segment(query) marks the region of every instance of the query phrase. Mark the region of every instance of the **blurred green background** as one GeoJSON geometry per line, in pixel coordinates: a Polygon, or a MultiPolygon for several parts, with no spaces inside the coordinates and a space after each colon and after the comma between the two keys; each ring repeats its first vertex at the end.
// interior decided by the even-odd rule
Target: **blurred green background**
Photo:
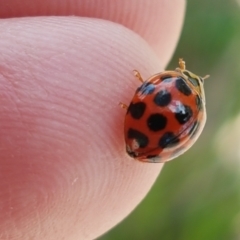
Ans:
{"type": "Polygon", "coordinates": [[[165,165],[157,181],[147,196],[129,217],[98,240],[123,240],[133,239],[144,240],[148,239],[155,240],[240,240],[240,183],[239,179],[240,167],[240,0],[189,0],[187,4],[185,23],[179,43],[168,69],[175,69],[179,57],[183,57],[189,70],[201,76],[212,75],[205,83],[208,120],[202,135],[195,145],[186,153],[177,159],[165,165]]]}

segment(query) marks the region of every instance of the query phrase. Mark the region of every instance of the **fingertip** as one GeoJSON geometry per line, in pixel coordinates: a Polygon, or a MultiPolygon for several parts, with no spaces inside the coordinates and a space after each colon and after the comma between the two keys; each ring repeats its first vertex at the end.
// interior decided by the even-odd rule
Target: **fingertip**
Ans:
{"type": "Polygon", "coordinates": [[[144,78],[163,70],[165,62],[160,60],[145,41],[139,36],[123,26],[102,20],[83,18],[52,18],[21,19],[11,20],[2,31],[3,39],[0,43],[2,55],[0,55],[1,69],[3,73],[0,77],[2,92],[2,103],[0,123],[2,127],[1,144],[5,147],[0,150],[2,164],[6,164],[13,174],[0,174],[3,190],[7,181],[11,183],[11,192],[6,190],[1,196],[6,203],[14,192],[16,214],[11,216],[11,209],[6,209],[6,214],[1,219],[0,230],[5,231],[6,226],[13,236],[17,236],[17,232],[21,231],[27,236],[31,225],[31,234],[36,230],[40,240],[47,236],[51,239],[55,238],[56,229],[60,235],[69,236],[68,240],[76,236],[81,239],[93,239],[102,234],[129,214],[145,196],[156,179],[163,165],[141,163],[126,156],[123,135],[123,123],[125,112],[117,105],[120,101],[128,103],[139,83],[133,75],[133,69],[139,70],[144,78]],[[14,226],[7,224],[13,217],[15,222],[14,226]],[[22,206],[24,200],[28,204],[27,208],[22,206]],[[37,205],[38,210],[37,214],[30,214],[35,211],[37,205]],[[16,177],[19,181],[13,181],[16,177]]]}

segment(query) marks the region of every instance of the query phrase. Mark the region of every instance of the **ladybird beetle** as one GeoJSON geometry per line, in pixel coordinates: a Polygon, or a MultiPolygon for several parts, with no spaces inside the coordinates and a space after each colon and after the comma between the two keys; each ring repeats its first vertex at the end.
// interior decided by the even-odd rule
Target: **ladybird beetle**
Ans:
{"type": "Polygon", "coordinates": [[[203,130],[206,120],[205,97],[203,85],[203,80],[210,76],[201,77],[194,74],[186,69],[184,60],[179,58],[179,67],[175,70],[158,73],[144,81],[138,71],[134,69],[134,74],[143,84],[137,89],[129,106],[119,103],[122,107],[127,109],[124,125],[124,130],[126,146],[126,150],[129,156],[140,161],[158,163],[166,162],[175,158],[187,151],[195,142],[203,130]]]}

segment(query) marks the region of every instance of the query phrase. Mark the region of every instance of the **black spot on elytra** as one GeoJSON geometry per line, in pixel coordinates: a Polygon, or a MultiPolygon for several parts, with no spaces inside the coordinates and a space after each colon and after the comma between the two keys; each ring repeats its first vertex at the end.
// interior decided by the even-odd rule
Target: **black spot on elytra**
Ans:
{"type": "Polygon", "coordinates": [[[128,113],[130,113],[133,118],[136,119],[140,119],[143,115],[145,111],[146,107],[146,104],[143,102],[138,102],[136,103],[131,103],[128,109],[128,113]]]}
{"type": "Polygon", "coordinates": [[[167,123],[167,119],[164,115],[156,113],[157,114],[154,114],[150,115],[148,119],[147,120],[147,124],[150,130],[155,132],[156,131],[162,130],[166,127],[167,123]]]}
{"type": "Polygon", "coordinates": [[[144,95],[148,95],[153,93],[155,89],[154,83],[153,85],[151,82],[145,82],[137,89],[136,93],[140,93],[139,92],[144,95]]]}
{"type": "Polygon", "coordinates": [[[189,106],[185,105],[184,105],[181,103],[179,103],[176,108],[175,111],[175,117],[180,124],[184,124],[189,121],[189,120],[192,116],[193,114],[192,110],[189,106]]]}
{"type": "Polygon", "coordinates": [[[200,125],[198,121],[195,121],[192,125],[188,133],[190,137],[193,137],[197,131],[199,127],[199,125],[200,125]]]}
{"type": "Polygon", "coordinates": [[[170,93],[166,90],[162,90],[160,91],[155,95],[154,100],[155,104],[158,106],[162,107],[166,106],[170,103],[172,98],[170,93]]]}
{"type": "Polygon", "coordinates": [[[196,105],[198,110],[201,111],[203,106],[202,105],[202,101],[200,97],[199,98],[199,94],[198,96],[197,94],[195,99],[196,105]]]}
{"type": "Polygon", "coordinates": [[[179,142],[179,141],[178,137],[174,135],[175,134],[171,132],[167,132],[163,134],[159,140],[159,146],[164,149],[165,148],[176,146],[179,142]]]}
{"type": "Polygon", "coordinates": [[[147,146],[149,141],[147,136],[139,131],[131,128],[128,131],[128,138],[131,139],[135,139],[138,144],[140,148],[143,148],[147,146]]]}
{"type": "Polygon", "coordinates": [[[178,90],[186,96],[192,95],[191,94],[192,92],[190,88],[182,78],[178,78],[176,81],[175,85],[178,90]]]}

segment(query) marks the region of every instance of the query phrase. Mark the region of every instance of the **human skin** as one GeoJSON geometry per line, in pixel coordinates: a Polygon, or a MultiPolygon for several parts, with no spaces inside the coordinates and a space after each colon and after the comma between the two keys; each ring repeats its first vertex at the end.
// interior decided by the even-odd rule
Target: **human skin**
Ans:
{"type": "Polygon", "coordinates": [[[65,0],[60,1],[50,0],[0,0],[0,48],[0,175],[0,240],[21,239],[47,240],[60,239],[73,240],[97,238],[125,218],[147,194],[159,174],[163,164],[144,163],[131,159],[125,152],[123,133],[123,126],[125,111],[118,106],[119,101],[128,104],[140,82],[133,76],[132,69],[138,69],[144,78],[163,70],[170,59],[178,40],[184,17],[185,1],[181,0],[168,1],[164,0],[121,0],[117,1],[103,0],[65,0]]]}

